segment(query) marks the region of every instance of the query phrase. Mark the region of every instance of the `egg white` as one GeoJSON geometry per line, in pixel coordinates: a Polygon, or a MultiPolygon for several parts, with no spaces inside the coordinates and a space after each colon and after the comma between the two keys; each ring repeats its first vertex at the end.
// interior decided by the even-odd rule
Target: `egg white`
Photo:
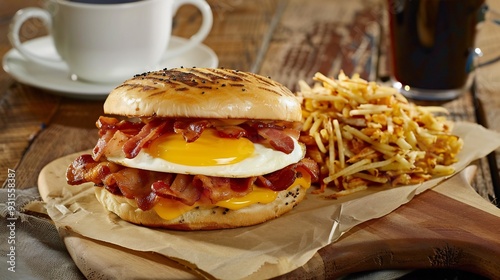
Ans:
{"type": "Polygon", "coordinates": [[[111,154],[105,155],[109,161],[128,167],[161,172],[196,175],[196,174],[221,177],[242,178],[267,174],[281,169],[291,164],[297,163],[304,157],[305,151],[305,147],[296,140],[292,138],[294,143],[294,148],[292,152],[288,154],[270,148],[263,145],[254,143],[254,151],[253,155],[239,162],[233,164],[210,166],[192,166],[179,164],[167,161],[161,158],[155,158],[142,149],[136,157],[129,159],[125,157],[123,153],[111,154]]]}

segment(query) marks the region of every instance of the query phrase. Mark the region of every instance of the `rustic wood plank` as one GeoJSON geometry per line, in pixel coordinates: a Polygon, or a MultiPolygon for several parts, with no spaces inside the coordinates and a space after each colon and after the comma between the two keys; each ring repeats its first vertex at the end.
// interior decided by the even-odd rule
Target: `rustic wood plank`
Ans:
{"type": "Polygon", "coordinates": [[[264,75],[268,75],[295,91],[299,80],[304,80],[311,84],[313,75],[317,72],[336,77],[341,69],[347,74],[359,73],[364,79],[373,79],[376,72],[378,46],[380,38],[380,28],[379,24],[382,14],[382,6],[380,1],[365,0],[353,3],[352,1],[309,1],[306,7],[301,1],[288,1],[280,22],[272,39],[263,64],[259,72],[264,75]]]}
{"type": "MultiPolygon", "coordinates": [[[[36,136],[50,121],[57,108],[59,102],[59,98],[41,91],[19,84],[12,84],[12,86],[6,90],[1,98],[0,107],[0,112],[2,116],[0,123],[0,127],[2,131],[0,135],[0,148],[2,151],[0,154],[0,167],[3,171],[9,168],[15,168],[31,142],[36,136]]],[[[6,172],[0,172],[0,184],[3,184],[6,177],[6,172]]]]}
{"type": "Polygon", "coordinates": [[[17,183],[17,187],[21,189],[36,186],[38,174],[43,167],[51,161],[66,154],[89,149],[95,146],[98,138],[95,122],[99,116],[103,114],[102,105],[102,101],[84,101],[73,99],[63,98],[61,103],[56,109],[48,122],[49,124],[46,128],[40,131],[27,150],[17,168],[17,172],[24,175],[18,178],[17,183]]]}
{"type": "MultiPolygon", "coordinates": [[[[500,81],[497,75],[500,71],[500,31],[500,26],[490,21],[486,21],[479,29],[477,41],[477,45],[485,55],[477,59],[480,66],[476,70],[476,81],[477,85],[476,92],[479,103],[482,108],[486,124],[492,130],[500,131],[500,114],[498,114],[498,109],[500,105],[500,91],[499,93],[500,81]]],[[[491,171],[493,178],[489,178],[496,184],[494,192],[497,205],[500,205],[500,183],[498,182],[500,177],[499,169],[491,171]]],[[[500,150],[498,150],[490,156],[490,165],[500,167],[500,150]],[[496,156],[496,161],[491,157],[496,156]]],[[[497,1],[489,1],[490,9],[497,11],[500,9],[500,3],[497,1]]]]}
{"type": "MultiPolygon", "coordinates": [[[[212,48],[218,55],[220,59],[220,66],[225,68],[238,69],[244,71],[250,71],[253,67],[257,56],[263,43],[264,37],[269,30],[272,19],[274,16],[280,0],[262,1],[251,1],[229,0],[220,1],[210,0],[208,2],[213,10],[214,20],[213,26],[208,38],[203,43],[212,48]]],[[[201,22],[198,16],[199,12],[194,7],[188,6],[184,6],[179,10],[179,14],[175,19],[175,28],[173,34],[178,35],[193,34],[201,22]]]]}
{"type": "Polygon", "coordinates": [[[349,232],[336,243],[328,248],[336,251],[335,256],[342,256],[345,252],[345,263],[341,258],[335,258],[334,274],[339,275],[351,272],[348,268],[362,265],[365,270],[379,269],[380,267],[404,269],[415,268],[453,268],[471,271],[483,275],[492,279],[500,277],[500,264],[491,258],[493,252],[500,252],[500,244],[497,238],[500,233],[500,229],[494,225],[500,221],[499,217],[491,215],[469,205],[461,205],[460,209],[456,209],[456,201],[443,195],[430,191],[422,194],[413,199],[410,204],[404,205],[392,214],[379,219],[364,223],[354,230],[349,232]],[[391,241],[377,244],[372,241],[375,236],[391,236],[391,241]],[[371,255],[363,255],[363,248],[370,247],[379,253],[371,255]],[[360,261],[356,264],[348,261],[352,257],[360,261]],[[378,246],[375,250],[371,245],[378,246]],[[457,217],[457,210],[461,213],[457,217]],[[357,249],[350,246],[359,246],[357,249]]]}
{"type": "MultiPolygon", "coordinates": [[[[2,69],[0,69],[0,167],[0,186],[2,186],[7,176],[6,168],[15,168],[31,142],[42,128],[46,125],[58,103],[58,99],[41,91],[19,84],[2,69]]],[[[3,57],[11,47],[7,39],[7,35],[10,22],[15,12],[24,7],[40,6],[42,2],[34,0],[25,0],[21,1],[13,1],[6,5],[2,3],[0,11],[0,57],[3,57]]],[[[22,41],[38,37],[47,34],[47,30],[43,28],[41,22],[37,20],[29,20],[22,28],[20,37],[22,41]]]]}

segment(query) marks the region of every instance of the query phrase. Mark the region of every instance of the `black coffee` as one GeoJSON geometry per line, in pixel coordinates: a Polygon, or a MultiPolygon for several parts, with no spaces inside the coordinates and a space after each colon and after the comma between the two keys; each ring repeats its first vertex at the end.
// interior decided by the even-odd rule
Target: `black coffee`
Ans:
{"type": "Polygon", "coordinates": [[[476,27],[479,11],[485,0],[388,0],[389,8],[389,25],[391,37],[393,75],[395,79],[405,85],[423,89],[455,89],[460,88],[465,84],[470,66],[476,27]]]}

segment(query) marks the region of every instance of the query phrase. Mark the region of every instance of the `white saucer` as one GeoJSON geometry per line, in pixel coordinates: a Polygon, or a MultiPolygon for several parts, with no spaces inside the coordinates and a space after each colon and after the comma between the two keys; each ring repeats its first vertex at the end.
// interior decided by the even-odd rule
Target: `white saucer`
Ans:
{"type": "MultiPolygon", "coordinates": [[[[68,70],[65,65],[58,68],[50,68],[36,64],[27,60],[15,49],[10,49],[3,58],[3,69],[18,81],[25,84],[47,90],[59,95],[67,96],[86,99],[104,99],[110,91],[118,85],[116,83],[110,84],[103,84],[91,83],[83,81],[75,81],[70,79],[68,70]]],[[[178,57],[171,58],[160,65],[160,68],[189,67],[209,67],[214,68],[218,66],[218,58],[214,51],[205,45],[200,45],[178,57]]],[[[41,55],[55,58],[59,57],[56,51],[51,38],[47,36],[42,37],[30,40],[24,43],[27,48],[41,55]]],[[[186,43],[187,39],[173,36],[170,40],[169,48],[178,46],[186,43]]]]}

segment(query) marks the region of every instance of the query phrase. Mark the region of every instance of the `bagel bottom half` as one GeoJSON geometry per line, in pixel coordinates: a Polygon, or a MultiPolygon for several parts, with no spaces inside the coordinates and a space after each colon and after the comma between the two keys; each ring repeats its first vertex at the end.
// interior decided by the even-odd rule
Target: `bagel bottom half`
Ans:
{"type": "Polygon", "coordinates": [[[234,228],[255,225],[278,217],[292,210],[297,204],[303,200],[306,194],[307,188],[300,185],[298,185],[286,190],[279,192],[277,198],[272,202],[265,204],[258,203],[238,210],[230,210],[226,208],[217,206],[196,207],[189,211],[174,219],[168,220],[161,218],[153,209],[145,211],[138,208],[135,200],[127,198],[123,196],[113,194],[101,187],[94,187],[97,200],[109,211],[114,213],[122,219],[129,222],[140,225],[170,229],[183,230],[208,230],[234,228]]]}

